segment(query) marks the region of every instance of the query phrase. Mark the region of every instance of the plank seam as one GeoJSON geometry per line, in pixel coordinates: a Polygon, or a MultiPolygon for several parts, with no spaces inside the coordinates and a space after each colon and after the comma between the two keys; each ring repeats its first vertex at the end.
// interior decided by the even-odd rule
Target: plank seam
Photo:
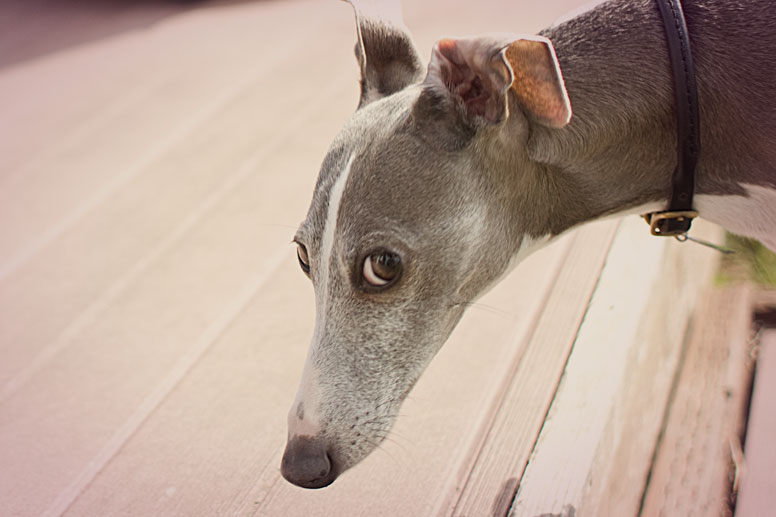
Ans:
{"type": "Polygon", "coordinates": [[[548,404],[542,420],[542,424],[535,435],[528,460],[523,466],[519,474],[519,480],[515,485],[511,500],[512,502],[504,516],[512,515],[515,503],[527,469],[531,459],[536,452],[540,438],[548,421],[548,417],[556,401],[561,386],[567,370],[570,359],[577,344],[579,333],[586,321],[592,302],[599,288],[603,274],[609,260],[609,252],[615,240],[622,229],[622,225],[618,221],[618,226],[609,243],[609,247],[606,258],[603,262],[599,270],[597,279],[588,299],[584,314],[575,330],[575,336],[574,340],[569,348],[565,358],[562,372],[555,385],[550,403],[548,404]]]}
{"type": "Polygon", "coordinates": [[[637,515],[641,517],[643,514],[647,496],[658,456],[664,441],[672,409],[675,403],[688,351],[688,345],[691,338],[694,327],[696,313],[693,313],[689,320],[682,340],[680,354],[674,373],[667,403],[664,408],[660,430],[654,445],[651,457],[649,470],[644,485],[637,515]]]}
{"type": "MultiPolygon", "coordinates": [[[[587,233],[578,233],[575,238],[559,268],[560,273],[554,284],[532,329],[526,334],[528,343],[520,359],[516,363],[511,374],[506,380],[505,392],[499,402],[497,410],[491,418],[488,429],[477,450],[477,454],[471,460],[460,490],[449,506],[448,511],[455,515],[462,511],[462,506],[471,506],[471,501],[464,500],[465,494],[470,493],[483,481],[475,481],[472,485],[472,476],[478,464],[484,461],[483,465],[490,463],[487,457],[483,458],[483,454],[490,454],[485,450],[488,441],[495,442],[500,440],[492,436],[502,434],[504,423],[499,424],[497,428],[493,426],[504,410],[507,399],[515,388],[516,377],[522,369],[531,368],[523,364],[526,360],[531,361],[536,359],[526,358],[526,354],[530,354],[530,346],[536,348],[536,340],[542,338],[537,335],[541,330],[554,325],[554,318],[547,316],[548,306],[552,305],[554,299],[561,299],[565,297],[564,290],[558,290],[559,282],[568,281],[568,270],[574,270],[574,264],[569,262],[579,259],[580,250],[586,247],[587,233]]],[[[597,282],[597,276],[605,264],[605,256],[595,260],[595,266],[596,284],[583,288],[589,304],[597,282]]],[[[600,235],[606,235],[605,241],[601,243],[607,249],[611,246],[619,223],[608,226],[600,235]]],[[[585,305],[582,315],[573,317],[580,326],[587,309],[585,305]]],[[[511,501],[512,496],[505,496],[503,491],[499,496],[499,500],[511,501]]],[[[437,513],[442,514],[442,510],[439,506],[437,513]]],[[[480,469],[490,470],[486,465],[480,469]]],[[[471,499],[471,495],[467,495],[466,499],[471,499]]],[[[558,377],[555,382],[560,382],[558,377]]],[[[509,509],[508,503],[505,510],[509,509]]]]}
{"type": "Polygon", "coordinates": [[[26,262],[98,206],[106,201],[152,162],[160,157],[162,153],[182,140],[242,91],[253,80],[253,76],[250,81],[238,84],[230,88],[215,101],[182,124],[166,138],[156,145],[145,157],[126,168],[88,200],[81,204],[69,214],[56,222],[47,230],[41,233],[37,239],[19,251],[5,264],[0,267],[0,282],[4,281],[22,266],[26,262]]]}
{"type": "Polygon", "coordinates": [[[106,108],[90,116],[78,127],[70,131],[53,145],[46,147],[41,153],[34,156],[31,161],[20,164],[6,175],[0,178],[0,185],[3,189],[10,188],[12,184],[31,170],[55,156],[60,155],[72,149],[73,145],[90,134],[95,132],[108,120],[129,109],[144,99],[150,92],[164,83],[164,81],[158,81],[135,90],[130,94],[106,108]]]}
{"type": "Polygon", "coordinates": [[[253,172],[270,151],[281,145],[287,136],[298,129],[309,117],[315,106],[326,105],[320,101],[335,95],[336,88],[330,87],[321,97],[317,97],[303,109],[299,110],[289,126],[289,130],[277,133],[267,145],[262,146],[245,161],[230,178],[198,204],[190,214],[153,249],[139,260],[117,279],[65,328],[54,341],[43,347],[28,365],[7,381],[0,392],[0,405],[6,402],[38,372],[69,345],[77,335],[90,323],[137,278],[161,256],[179,242],[229,194],[253,172]]]}
{"type": "MultiPolygon", "coordinates": [[[[261,70],[265,70],[271,64],[265,63],[263,68],[257,68],[256,73],[248,75],[245,79],[234,84],[207,106],[197,112],[182,124],[166,138],[157,143],[143,158],[126,167],[110,182],[97,191],[92,197],[78,206],[66,216],[60,219],[34,241],[19,251],[4,264],[0,265],[0,284],[4,281],[55,239],[64,233],[82,218],[107,200],[123,186],[133,179],[144,169],[160,157],[165,151],[184,139],[226,105],[234,98],[251,88],[256,81],[263,77],[261,70]]],[[[295,48],[291,47],[282,54],[277,54],[274,63],[281,63],[288,55],[292,55],[295,48]]],[[[165,84],[165,81],[159,81],[156,86],[165,84]]]]}
{"type": "Polygon", "coordinates": [[[150,416],[164,401],[205,354],[247,307],[263,285],[273,278],[273,275],[289,257],[288,249],[274,256],[269,266],[253,277],[226,308],[205,331],[193,347],[179,359],[170,371],[129,417],[66,489],[62,491],[44,514],[50,516],[64,514],[80,495],[142,426],[150,416]]]}
{"type": "MultiPolygon", "coordinates": [[[[473,468],[492,432],[494,422],[503,407],[513,380],[525,356],[527,346],[533,338],[541,321],[542,311],[537,311],[534,319],[523,334],[512,337],[512,346],[519,349],[511,358],[510,364],[499,377],[495,394],[488,410],[487,415],[472,434],[475,436],[474,445],[470,447],[465,457],[470,458],[462,462],[466,466],[459,469],[464,475],[451,483],[455,487],[462,487],[450,502],[449,508],[453,510],[459,505],[463,489],[469,481],[473,468]]],[[[555,268],[554,275],[543,295],[539,307],[545,307],[555,288],[560,277],[559,273],[566,263],[573,247],[578,241],[578,235],[575,235],[564,251],[562,256],[555,268]]],[[[435,506],[437,514],[443,514],[443,506],[448,506],[444,502],[445,494],[453,491],[448,486],[442,490],[440,499],[435,506]]]]}

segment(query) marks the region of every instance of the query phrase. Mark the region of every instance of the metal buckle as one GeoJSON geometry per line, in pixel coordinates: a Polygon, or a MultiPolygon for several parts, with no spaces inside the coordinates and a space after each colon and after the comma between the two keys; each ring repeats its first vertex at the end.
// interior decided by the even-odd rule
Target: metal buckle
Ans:
{"type": "Polygon", "coordinates": [[[692,220],[698,216],[698,212],[693,210],[685,211],[672,211],[656,212],[643,215],[650,227],[651,234],[657,236],[674,236],[686,234],[690,227],[692,220]]]}

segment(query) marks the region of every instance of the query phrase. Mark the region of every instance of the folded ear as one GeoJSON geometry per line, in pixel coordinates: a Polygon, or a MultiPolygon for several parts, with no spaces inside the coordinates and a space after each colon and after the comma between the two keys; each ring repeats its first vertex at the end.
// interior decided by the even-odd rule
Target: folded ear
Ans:
{"type": "Polygon", "coordinates": [[[423,67],[418,53],[404,24],[398,0],[348,0],[354,8],[356,19],[358,40],[356,46],[356,55],[361,71],[361,93],[359,108],[373,101],[401,90],[422,78],[423,67]]]}
{"type": "Polygon", "coordinates": [[[572,115],[572,110],[560,67],[553,45],[549,39],[538,36],[516,39],[506,49],[504,55],[514,74],[512,88],[524,109],[539,123],[552,127],[559,128],[568,124],[572,115]]]}
{"type": "Polygon", "coordinates": [[[508,90],[512,91],[528,116],[540,124],[557,128],[565,126],[571,118],[571,108],[555,52],[549,39],[537,36],[500,35],[465,39],[441,39],[434,47],[425,83],[437,90],[441,90],[459,104],[470,121],[476,123],[497,124],[508,117],[508,90]]]}

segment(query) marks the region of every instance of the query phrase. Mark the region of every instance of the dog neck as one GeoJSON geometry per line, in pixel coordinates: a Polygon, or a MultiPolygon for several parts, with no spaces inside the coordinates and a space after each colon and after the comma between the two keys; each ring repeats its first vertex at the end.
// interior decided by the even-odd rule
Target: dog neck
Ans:
{"type": "Polygon", "coordinates": [[[546,182],[549,210],[546,230],[552,235],[557,235],[575,226],[604,216],[628,213],[640,207],[651,206],[662,208],[670,194],[671,175],[676,159],[675,123],[673,119],[673,87],[664,35],[657,7],[647,2],[609,2],[606,9],[598,8],[542,33],[554,43],[574,112],[571,123],[563,129],[550,129],[533,123],[528,144],[529,158],[541,174],[552,179],[546,182]]]}

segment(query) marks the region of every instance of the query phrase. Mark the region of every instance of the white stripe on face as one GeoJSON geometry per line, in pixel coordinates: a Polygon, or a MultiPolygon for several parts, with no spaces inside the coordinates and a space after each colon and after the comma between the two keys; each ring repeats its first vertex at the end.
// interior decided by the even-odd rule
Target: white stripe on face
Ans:
{"type": "Polygon", "coordinates": [[[339,208],[355,155],[353,154],[330,190],[327,213],[321,243],[317,274],[316,299],[316,319],[314,332],[295,401],[289,413],[289,431],[291,436],[302,435],[315,436],[321,431],[320,412],[321,401],[318,370],[314,364],[313,357],[317,353],[315,349],[320,342],[326,317],[329,280],[333,249],[333,243],[336,232],[339,208]]]}
{"type": "MultiPolygon", "coordinates": [[[[326,302],[326,296],[328,291],[329,275],[331,264],[334,237],[337,224],[339,208],[342,197],[355,155],[355,153],[352,153],[344,169],[330,190],[327,215],[323,232],[320,251],[320,258],[319,283],[317,293],[321,297],[318,309],[321,311],[321,316],[325,316],[326,302]]],[[[316,334],[318,330],[316,327],[316,334]]]]}

